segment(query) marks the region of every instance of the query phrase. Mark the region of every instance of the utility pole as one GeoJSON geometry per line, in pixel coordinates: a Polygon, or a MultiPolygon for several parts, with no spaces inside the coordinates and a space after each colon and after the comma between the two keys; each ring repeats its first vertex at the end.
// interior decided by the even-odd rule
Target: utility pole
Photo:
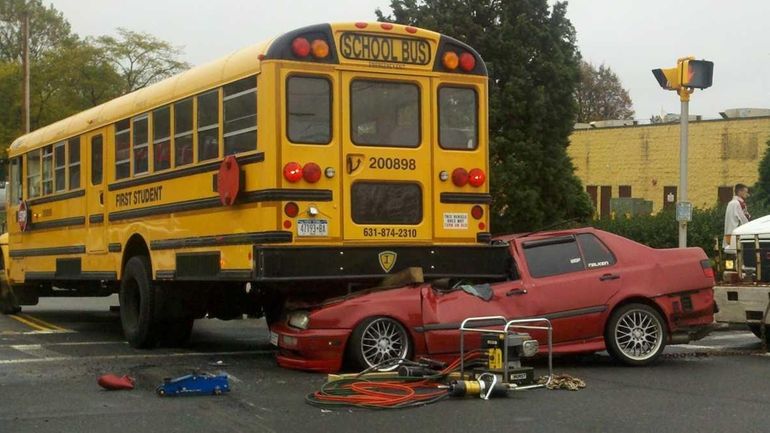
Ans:
{"type": "Polygon", "coordinates": [[[30,78],[29,55],[29,13],[28,4],[25,3],[24,13],[22,21],[22,56],[23,78],[23,101],[22,114],[25,134],[30,132],[30,78]]]}
{"type": "Polygon", "coordinates": [[[676,218],[679,228],[679,248],[687,247],[687,224],[692,220],[692,205],[687,198],[688,127],[689,117],[689,99],[695,88],[704,89],[712,86],[713,70],[713,62],[702,60],[695,60],[693,56],[677,59],[677,66],[673,68],[659,69],[652,70],[653,74],[661,87],[667,90],[677,91],[681,101],[680,124],[680,172],[678,198],[676,206],[676,218]]]}

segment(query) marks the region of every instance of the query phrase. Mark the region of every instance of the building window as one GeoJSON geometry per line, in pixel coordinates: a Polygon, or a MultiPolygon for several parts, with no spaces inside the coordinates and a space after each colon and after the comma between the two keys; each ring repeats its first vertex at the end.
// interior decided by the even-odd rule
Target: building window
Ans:
{"type": "Polygon", "coordinates": [[[632,197],[632,189],[630,185],[620,185],[618,191],[618,196],[621,198],[628,198],[632,197]]]}
{"type": "Polygon", "coordinates": [[[677,186],[664,186],[663,193],[663,209],[674,209],[677,199],[677,186]]]}
{"type": "Polygon", "coordinates": [[[726,204],[731,201],[734,194],[734,187],[730,186],[719,186],[718,189],[718,204],[726,204]]]}

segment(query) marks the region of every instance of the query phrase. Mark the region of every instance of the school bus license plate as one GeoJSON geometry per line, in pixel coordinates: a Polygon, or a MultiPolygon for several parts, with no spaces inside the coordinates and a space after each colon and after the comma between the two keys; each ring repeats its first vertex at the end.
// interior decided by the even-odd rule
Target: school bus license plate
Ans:
{"type": "Polygon", "coordinates": [[[297,230],[298,236],[328,236],[328,220],[310,219],[299,219],[297,222],[297,230]]]}

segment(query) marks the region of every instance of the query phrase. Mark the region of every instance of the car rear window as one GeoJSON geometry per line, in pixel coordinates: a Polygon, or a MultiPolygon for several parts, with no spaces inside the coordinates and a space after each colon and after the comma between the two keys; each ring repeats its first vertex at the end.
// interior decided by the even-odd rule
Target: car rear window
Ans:
{"type": "Polygon", "coordinates": [[[576,235],[585,260],[585,264],[588,269],[604,267],[610,266],[615,264],[616,260],[612,252],[594,235],[589,233],[576,235]]]}
{"type": "Polygon", "coordinates": [[[535,241],[524,243],[525,257],[531,277],[543,277],[580,271],[585,269],[576,240],[571,236],[567,236],[539,241],[535,241]]]}

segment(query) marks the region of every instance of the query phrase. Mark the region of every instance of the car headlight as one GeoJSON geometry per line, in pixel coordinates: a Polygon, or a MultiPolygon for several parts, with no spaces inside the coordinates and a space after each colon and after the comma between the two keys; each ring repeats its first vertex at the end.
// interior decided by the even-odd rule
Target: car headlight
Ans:
{"type": "Polygon", "coordinates": [[[307,329],[309,325],[309,317],[308,312],[304,311],[298,311],[289,313],[288,318],[288,325],[295,328],[302,329],[307,329]]]}
{"type": "Polygon", "coordinates": [[[539,344],[537,340],[525,340],[522,345],[522,355],[525,357],[531,357],[536,355],[539,349],[539,344]]]}

